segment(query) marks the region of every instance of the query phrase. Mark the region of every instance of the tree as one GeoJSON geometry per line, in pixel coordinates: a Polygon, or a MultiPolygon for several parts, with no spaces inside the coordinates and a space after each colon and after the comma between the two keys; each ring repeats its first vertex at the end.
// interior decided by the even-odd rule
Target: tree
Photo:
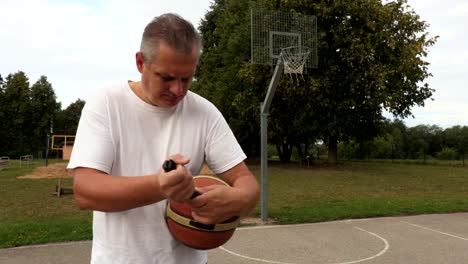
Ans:
{"type": "Polygon", "coordinates": [[[60,110],[61,104],[56,102],[56,96],[51,84],[47,80],[47,76],[41,76],[37,82],[31,87],[31,121],[33,124],[32,146],[34,150],[42,150],[46,148],[46,140],[51,128],[52,124],[54,118],[60,110]]]}
{"type": "Polygon", "coordinates": [[[321,58],[316,78],[320,79],[323,98],[328,103],[323,105],[323,114],[321,120],[322,127],[326,128],[325,139],[329,147],[329,162],[333,164],[336,160],[335,146],[337,141],[353,136],[363,141],[376,135],[376,126],[382,118],[383,108],[397,116],[404,117],[411,115],[411,107],[415,105],[424,105],[424,100],[430,97],[433,91],[427,84],[419,84],[430,75],[427,71],[427,63],[421,59],[426,55],[428,47],[434,44],[435,39],[428,39],[426,31],[427,24],[419,20],[419,16],[409,9],[404,0],[383,4],[379,1],[341,1],[333,1],[333,5],[325,4],[323,0],[316,7],[319,29],[319,54],[321,58]]]}
{"type": "Polygon", "coordinates": [[[71,135],[75,135],[77,130],[82,110],[85,104],[85,100],[78,99],[71,104],[64,110],[60,112],[54,122],[53,128],[54,134],[71,135]]]}
{"type": "MultiPolygon", "coordinates": [[[[263,6],[271,5],[270,1],[247,1],[219,0],[214,3],[202,22],[200,28],[204,41],[203,51],[196,76],[197,80],[193,86],[193,90],[208,98],[222,111],[244,149],[249,153],[259,154],[259,107],[265,96],[268,84],[271,77],[271,67],[249,64],[250,54],[250,7],[254,5],[263,6]]],[[[271,109],[270,119],[269,142],[276,145],[281,160],[287,161],[291,158],[292,148],[297,147],[302,156],[307,154],[308,146],[315,143],[314,137],[309,136],[317,133],[310,131],[315,128],[312,116],[312,109],[306,106],[297,108],[297,104],[306,105],[308,100],[307,89],[302,89],[283,77],[273,103],[276,107],[271,109]],[[297,89],[282,89],[291,86],[297,89]]]]}
{"type": "Polygon", "coordinates": [[[468,149],[468,127],[466,126],[460,127],[462,126],[453,126],[455,127],[448,128],[443,132],[444,136],[444,144],[446,147],[455,149],[460,155],[461,156],[463,165],[465,165],[465,158],[466,152],[468,149]]]}
{"type": "Polygon", "coordinates": [[[429,156],[434,156],[437,152],[441,151],[440,144],[441,146],[441,140],[442,130],[439,126],[435,125],[417,125],[419,126],[412,127],[408,129],[408,136],[406,144],[408,148],[409,158],[416,159],[422,157],[425,162],[429,156]]]}
{"type": "Polygon", "coordinates": [[[460,152],[462,157],[463,165],[465,165],[465,156],[468,150],[468,128],[467,126],[463,126],[461,130],[462,138],[462,143],[460,147],[459,145],[459,152],[460,152]]]}
{"type": "Polygon", "coordinates": [[[254,133],[243,138],[255,139],[248,142],[258,141],[258,115],[259,102],[263,100],[271,75],[271,68],[250,64],[250,29],[249,17],[250,7],[260,7],[290,12],[298,12],[318,16],[318,40],[319,68],[311,71],[305,80],[299,83],[300,89],[286,78],[280,82],[270,110],[269,129],[269,141],[277,146],[285,156],[289,154],[291,146],[306,145],[320,138],[328,145],[328,163],[337,163],[337,142],[355,138],[362,143],[377,135],[377,126],[384,119],[382,113],[384,109],[399,117],[411,116],[411,108],[416,105],[423,106],[425,100],[431,97],[433,91],[424,80],[429,76],[427,64],[423,59],[437,38],[428,38],[427,26],[408,5],[406,0],[400,0],[383,4],[378,0],[336,0],[331,2],[323,0],[303,1],[250,1],[216,0],[200,26],[205,43],[194,90],[206,96],[216,104],[226,116],[231,125],[235,119],[240,126],[232,128],[238,134],[238,128],[250,126],[256,128],[247,131],[254,133]]]}
{"type": "Polygon", "coordinates": [[[1,75],[0,76],[0,126],[0,156],[5,155],[6,151],[5,145],[6,135],[6,131],[7,123],[6,125],[7,120],[5,119],[7,119],[5,111],[5,82],[1,75]]]}
{"type": "Polygon", "coordinates": [[[30,99],[29,80],[24,72],[19,71],[19,72],[13,74],[9,74],[6,78],[3,90],[3,100],[2,105],[4,118],[2,120],[4,135],[0,140],[2,141],[0,145],[2,149],[1,152],[9,156],[16,157],[30,153],[31,149],[29,142],[29,137],[32,128],[29,122],[31,113],[30,106],[30,99]]]}
{"type": "Polygon", "coordinates": [[[441,160],[451,160],[458,159],[458,157],[459,153],[456,150],[456,149],[448,147],[443,147],[441,151],[436,153],[436,157],[441,160]]]}
{"type": "MultiPolygon", "coordinates": [[[[247,154],[258,153],[259,147],[259,100],[256,96],[260,93],[241,77],[241,73],[247,71],[243,66],[249,61],[250,53],[249,0],[217,0],[212,4],[211,9],[205,16],[200,25],[199,29],[203,37],[203,49],[193,85],[192,90],[202,95],[214,103],[224,115],[243,148],[247,154]],[[246,95],[247,104],[237,101],[242,100],[240,94],[246,95]],[[239,107],[239,105],[246,106],[245,108],[239,107]]],[[[266,71],[259,76],[265,84],[266,71]]],[[[259,86],[264,89],[264,85],[259,86]]]]}

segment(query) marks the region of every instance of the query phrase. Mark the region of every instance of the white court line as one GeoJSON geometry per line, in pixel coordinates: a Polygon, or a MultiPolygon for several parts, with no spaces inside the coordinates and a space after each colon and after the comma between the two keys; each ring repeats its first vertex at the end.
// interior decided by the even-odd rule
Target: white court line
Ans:
{"type": "Polygon", "coordinates": [[[390,247],[390,246],[387,240],[384,238],[374,233],[361,228],[355,226],[354,228],[355,228],[364,232],[366,232],[378,238],[383,242],[385,246],[384,247],[380,252],[375,255],[371,256],[370,257],[354,261],[338,263],[336,264],[349,264],[362,262],[374,259],[386,253],[390,247]]]}
{"type": "Polygon", "coordinates": [[[92,243],[90,240],[85,240],[83,241],[73,241],[65,242],[49,243],[45,244],[29,245],[16,247],[6,248],[0,249],[0,251],[3,250],[16,250],[32,248],[39,248],[55,246],[66,246],[79,244],[92,243]]]}
{"type": "Polygon", "coordinates": [[[423,229],[431,231],[437,233],[445,235],[451,237],[459,239],[466,241],[468,241],[468,238],[461,237],[459,236],[444,232],[434,229],[433,229],[419,225],[411,223],[406,221],[401,221],[400,219],[400,221],[409,225],[417,227],[423,229]]]}
{"type": "MultiPolygon", "coordinates": [[[[378,238],[379,239],[383,242],[385,246],[384,247],[381,251],[374,255],[369,257],[352,261],[336,263],[334,264],[352,264],[366,261],[374,259],[386,253],[390,247],[388,241],[384,238],[374,233],[361,228],[355,226],[354,228],[367,233],[378,238]]],[[[259,258],[255,258],[240,254],[229,250],[221,246],[220,249],[234,256],[246,259],[265,263],[280,264],[296,264],[294,263],[287,262],[283,262],[268,260],[259,258]]],[[[286,226],[267,226],[247,228],[243,228],[244,230],[247,229],[262,229],[280,227],[284,227],[286,226]]],[[[287,225],[290,226],[294,226],[292,225],[287,225]]]]}
{"type": "Polygon", "coordinates": [[[315,225],[313,226],[322,225],[330,225],[340,223],[345,223],[365,221],[374,220],[376,219],[368,218],[364,218],[362,219],[353,219],[341,220],[324,222],[310,223],[297,224],[273,225],[265,225],[249,226],[245,226],[237,228],[236,231],[241,230],[248,230],[261,229],[282,228],[305,226],[315,225]]]}
{"type": "Polygon", "coordinates": [[[264,259],[256,258],[251,257],[239,254],[229,250],[221,246],[220,249],[221,249],[228,253],[237,257],[238,257],[250,260],[266,263],[281,264],[293,264],[295,263],[282,262],[272,261],[264,259]]]}

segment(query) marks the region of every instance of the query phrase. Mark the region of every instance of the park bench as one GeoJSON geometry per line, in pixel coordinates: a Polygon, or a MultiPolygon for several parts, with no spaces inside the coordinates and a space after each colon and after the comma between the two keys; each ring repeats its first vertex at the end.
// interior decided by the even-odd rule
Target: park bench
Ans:
{"type": "Polygon", "coordinates": [[[73,194],[73,188],[71,187],[63,187],[60,178],[57,179],[57,184],[56,184],[54,192],[52,194],[58,197],[63,196],[61,195],[66,195],[73,194]]]}

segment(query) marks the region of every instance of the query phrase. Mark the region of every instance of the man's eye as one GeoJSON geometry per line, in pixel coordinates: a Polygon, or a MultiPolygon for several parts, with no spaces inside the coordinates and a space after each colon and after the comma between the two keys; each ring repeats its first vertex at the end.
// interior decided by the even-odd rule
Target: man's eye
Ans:
{"type": "Polygon", "coordinates": [[[165,82],[169,82],[175,79],[173,78],[175,77],[162,77],[162,80],[165,82]]]}

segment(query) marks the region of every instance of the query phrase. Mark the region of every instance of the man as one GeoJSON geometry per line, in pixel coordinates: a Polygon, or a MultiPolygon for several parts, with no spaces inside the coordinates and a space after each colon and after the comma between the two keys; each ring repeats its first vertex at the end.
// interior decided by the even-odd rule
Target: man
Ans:
{"type": "Polygon", "coordinates": [[[221,113],[207,100],[189,91],[201,49],[201,38],[190,23],[175,14],[164,14],[156,18],[145,27],[141,43],[140,51],[136,53],[136,66],[141,75],[140,82],[127,81],[103,91],[86,103],[82,113],[71,159],[68,167],[73,169],[75,199],[79,208],[93,210],[93,242],[91,263],[136,263],[207,263],[207,252],[186,247],[172,238],[166,226],[164,214],[167,199],[186,203],[192,207],[194,220],[206,224],[220,223],[234,216],[246,216],[254,208],[259,196],[259,188],[256,180],[243,161],[246,157],[221,113]],[[190,200],[195,189],[191,177],[200,172],[204,161],[212,170],[232,186],[210,186],[196,189],[202,195],[190,200]],[[177,165],[175,170],[166,172],[160,168],[163,162],[171,158],[177,165]]]}

